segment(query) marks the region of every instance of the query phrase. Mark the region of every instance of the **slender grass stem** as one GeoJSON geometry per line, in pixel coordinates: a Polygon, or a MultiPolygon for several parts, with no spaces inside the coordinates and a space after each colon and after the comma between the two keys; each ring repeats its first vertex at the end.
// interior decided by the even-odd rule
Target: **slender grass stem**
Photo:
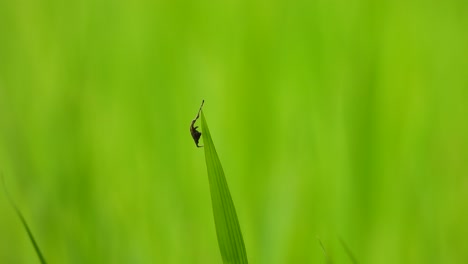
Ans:
{"type": "Polygon", "coordinates": [[[10,204],[14,209],[28,235],[29,238],[34,248],[39,259],[41,264],[45,264],[47,263],[35,239],[30,228],[29,227],[23,215],[15,203],[8,191],[6,185],[5,180],[3,174],[1,175],[2,181],[2,182],[5,194],[10,204]]]}

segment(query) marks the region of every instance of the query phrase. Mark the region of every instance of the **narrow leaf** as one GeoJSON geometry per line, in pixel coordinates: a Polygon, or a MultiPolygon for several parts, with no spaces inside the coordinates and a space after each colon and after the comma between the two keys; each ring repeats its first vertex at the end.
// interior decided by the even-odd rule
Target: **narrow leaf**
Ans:
{"type": "Polygon", "coordinates": [[[6,185],[2,174],[2,179],[4,190],[8,200],[15,211],[18,217],[22,223],[24,228],[25,229],[32,244],[40,261],[41,264],[46,264],[45,258],[43,256],[35,239],[30,228],[29,227],[23,215],[12,199],[6,187],[6,185]]]}
{"type": "Polygon", "coordinates": [[[341,244],[346,252],[346,253],[353,264],[358,264],[358,262],[351,250],[342,238],[339,238],[341,244]]]}
{"type": "Polygon", "coordinates": [[[324,254],[325,260],[327,264],[331,264],[333,263],[324,246],[321,240],[319,239],[321,238],[317,238],[323,253],[324,254]]]}
{"type": "Polygon", "coordinates": [[[224,263],[243,264],[248,263],[244,242],[234,205],[228,186],[222,166],[213,143],[203,111],[201,111],[201,124],[203,141],[204,141],[205,156],[208,175],[212,202],[213,212],[215,223],[218,242],[222,258],[224,263]]]}

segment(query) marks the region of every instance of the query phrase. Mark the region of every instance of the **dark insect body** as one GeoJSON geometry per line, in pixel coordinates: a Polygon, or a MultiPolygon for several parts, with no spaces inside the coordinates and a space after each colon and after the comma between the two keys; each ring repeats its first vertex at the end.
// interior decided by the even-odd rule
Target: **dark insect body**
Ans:
{"type": "Polygon", "coordinates": [[[202,134],[202,133],[197,130],[198,126],[194,126],[196,121],[197,121],[200,115],[200,113],[202,109],[204,102],[204,100],[203,100],[199,110],[197,114],[197,115],[194,120],[192,120],[190,127],[190,132],[195,143],[197,147],[204,147],[199,145],[199,141],[202,134]]]}

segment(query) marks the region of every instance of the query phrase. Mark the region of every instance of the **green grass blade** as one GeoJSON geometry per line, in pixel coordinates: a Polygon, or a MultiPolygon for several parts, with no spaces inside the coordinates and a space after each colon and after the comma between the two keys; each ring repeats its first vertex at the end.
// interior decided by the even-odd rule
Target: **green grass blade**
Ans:
{"type": "Polygon", "coordinates": [[[322,252],[325,258],[325,263],[330,264],[332,264],[333,263],[324,246],[322,242],[319,238],[317,238],[319,243],[322,250],[322,252]]]}
{"type": "Polygon", "coordinates": [[[40,261],[42,264],[46,264],[47,263],[33,235],[31,230],[28,225],[23,215],[12,199],[6,187],[6,185],[2,174],[2,179],[4,190],[8,200],[18,216],[22,223],[24,228],[25,229],[32,244],[40,261]]]}
{"type": "Polygon", "coordinates": [[[339,238],[340,242],[344,249],[345,249],[346,253],[350,259],[353,264],[358,264],[358,262],[354,255],[348,246],[343,239],[339,238]]]}
{"type": "Polygon", "coordinates": [[[202,135],[204,144],[205,156],[208,174],[214,217],[218,242],[222,258],[224,263],[237,263],[241,264],[248,263],[246,251],[240,227],[235,209],[220,160],[219,159],[208,128],[206,120],[202,110],[201,115],[201,121],[202,135]]]}

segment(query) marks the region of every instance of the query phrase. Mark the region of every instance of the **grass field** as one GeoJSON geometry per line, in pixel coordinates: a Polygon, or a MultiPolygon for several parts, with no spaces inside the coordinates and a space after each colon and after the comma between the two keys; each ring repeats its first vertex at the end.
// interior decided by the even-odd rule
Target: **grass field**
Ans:
{"type": "MultiPolygon", "coordinates": [[[[201,102],[205,98],[204,112],[234,201],[249,260],[251,264],[326,263],[318,238],[335,264],[351,263],[339,240],[343,239],[360,264],[468,263],[468,0],[423,1],[419,0],[296,1],[278,0],[206,1],[155,0],[118,1],[0,0],[0,166],[10,193],[21,210],[49,264],[118,263],[222,263],[215,230],[204,151],[196,148],[188,130],[201,102]]],[[[0,263],[39,263],[28,237],[5,196],[0,192],[0,263]]]]}

